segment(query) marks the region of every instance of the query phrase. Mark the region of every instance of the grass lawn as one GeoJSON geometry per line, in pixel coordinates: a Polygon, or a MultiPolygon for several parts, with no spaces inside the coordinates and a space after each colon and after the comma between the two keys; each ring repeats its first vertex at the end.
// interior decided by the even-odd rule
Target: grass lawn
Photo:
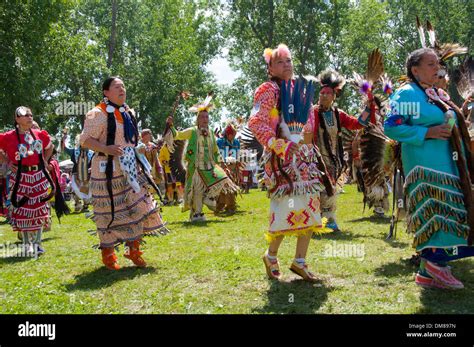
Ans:
{"type": "MultiPolygon", "coordinates": [[[[81,213],[64,217],[61,224],[54,220],[52,231],[44,233],[45,255],[38,259],[7,257],[0,248],[0,313],[215,313],[241,313],[245,314],[278,313],[474,313],[474,272],[471,259],[455,261],[453,273],[464,282],[466,288],[458,291],[423,290],[414,284],[414,267],[406,261],[413,253],[410,236],[404,232],[404,223],[400,223],[396,241],[385,241],[390,219],[372,218],[372,211],[362,212],[362,197],[354,185],[347,185],[345,194],[340,195],[338,217],[342,233],[317,237],[312,240],[307,260],[313,272],[318,274],[321,279],[320,283],[310,284],[299,280],[288,269],[294,255],[295,238],[284,239],[279,256],[284,278],[280,283],[267,280],[261,257],[267,245],[262,232],[266,229],[269,202],[264,193],[256,190],[238,199],[239,213],[229,217],[215,217],[209,213],[207,222],[193,225],[186,222],[189,213],[181,213],[179,207],[163,207],[163,215],[173,233],[163,237],[147,237],[144,257],[150,265],[143,270],[133,267],[131,262],[120,255],[119,261],[123,268],[115,273],[102,266],[99,251],[92,248],[99,240],[86,232],[95,225],[81,213]]],[[[16,243],[16,236],[6,223],[0,226],[0,244],[16,243]]]]}

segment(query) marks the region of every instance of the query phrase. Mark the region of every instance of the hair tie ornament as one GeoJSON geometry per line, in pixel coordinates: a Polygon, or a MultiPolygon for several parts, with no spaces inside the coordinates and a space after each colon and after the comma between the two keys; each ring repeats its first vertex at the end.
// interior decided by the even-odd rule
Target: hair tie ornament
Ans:
{"type": "Polygon", "coordinates": [[[372,86],[368,81],[364,80],[360,89],[360,91],[364,94],[368,95],[372,89],[372,86]]]}
{"type": "Polygon", "coordinates": [[[443,102],[447,102],[450,101],[450,97],[448,93],[446,93],[443,89],[439,88],[438,89],[438,93],[439,97],[443,102]]]}
{"type": "Polygon", "coordinates": [[[34,140],[30,133],[28,132],[26,132],[24,138],[25,142],[29,145],[32,145],[34,140]]]}
{"type": "Polygon", "coordinates": [[[440,101],[440,97],[439,96],[436,92],[434,88],[427,88],[425,91],[425,92],[430,99],[434,101],[440,101]]]}
{"type": "Polygon", "coordinates": [[[41,140],[36,140],[35,142],[34,140],[33,146],[33,150],[39,154],[41,154],[43,150],[43,145],[41,140]]]}
{"type": "Polygon", "coordinates": [[[103,100],[106,105],[106,112],[110,114],[111,112],[116,117],[115,110],[117,109],[121,115],[124,129],[124,135],[126,142],[136,144],[138,140],[137,130],[135,125],[132,120],[132,116],[127,112],[128,106],[125,104],[119,106],[109,101],[105,96],[103,100]]]}
{"type": "Polygon", "coordinates": [[[22,144],[19,144],[18,147],[18,152],[21,158],[26,158],[28,155],[28,151],[26,145],[22,144]]]}
{"type": "Polygon", "coordinates": [[[271,58],[273,53],[273,50],[269,48],[266,48],[264,51],[263,56],[267,65],[271,64],[270,63],[271,58]]]}

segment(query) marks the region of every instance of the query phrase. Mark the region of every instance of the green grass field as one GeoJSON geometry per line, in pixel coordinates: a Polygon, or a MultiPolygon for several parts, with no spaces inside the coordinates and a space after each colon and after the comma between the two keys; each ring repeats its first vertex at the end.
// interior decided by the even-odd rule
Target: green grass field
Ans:
{"type": "MultiPolygon", "coordinates": [[[[373,217],[371,211],[362,212],[362,197],[354,185],[347,185],[344,194],[340,195],[338,217],[342,233],[317,237],[312,240],[307,261],[312,271],[322,279],[319,283],[312,284],[301,281],[287,269],[294,256],[295,238],[284,239],[279,256],[284,280],[276,283],[267,279],[261,257],[266,247],[263,233],[267,225],[269,202],[264,193],[256,190],[238,199],[239,213],[229,217],[215,217],[208,212],[206,222],[195,226],[186,222],[188,214],[180,212],[179,207],[163,207],[163,215],[173,233],[163,237],[148,237],[144,249],[148,267],[144,269],[135,268],[128,259],[118,256],[123,269],[113,273],[102,266],[99,251],[90,247],[98,242],[96,236],[91,236],[86,230],[95,228],[93,222],[80,213],[64,217],[61,225],[55,218],[52,230],[44,234],[45,255],[38,259],[6,257],[2,249],[0,264],[0,313],[31,313],[35,314],[58,313],[167,313],[191,313],[195,314],[220,313],[258,314],[263,313],[404,313],[474,313],[474,275],[471,259],[454,262],[453,273],[464,282],[466,288],[458,291],[423,290],[414,284],[415,267],[406,260],[413,254],[410,236],[404,232],[404,224],[400,222],[397,240],[385,241],[390,221],[373,217]]],[[[6,223],[0,226],[0,244],[16,243],[16,236],[6,223]]]]}

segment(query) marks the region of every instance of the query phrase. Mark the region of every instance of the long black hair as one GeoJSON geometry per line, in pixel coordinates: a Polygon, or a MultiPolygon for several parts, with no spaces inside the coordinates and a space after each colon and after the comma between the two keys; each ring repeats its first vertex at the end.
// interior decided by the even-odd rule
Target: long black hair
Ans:
{"type": "MultiPolygon", "coordinates": [[[[106,185],[109,196],[111,203],[111,220],[107,227],[108,229],[114,220],[115,212],[115,208],[114,204],[112,184],[113,174],[113,155],[107,155],[107,162],[105,171],[106,177],[106,185]]],[[[114,113],[112,112],[107,114],[107,127],[106,146],[115,145],[116,125],[114,113]]],[[[108,78],[103,82],[102,87],[102,91],[109,90],[110,86],[115,79],[119,77],[113,76],[108,78]]]]}

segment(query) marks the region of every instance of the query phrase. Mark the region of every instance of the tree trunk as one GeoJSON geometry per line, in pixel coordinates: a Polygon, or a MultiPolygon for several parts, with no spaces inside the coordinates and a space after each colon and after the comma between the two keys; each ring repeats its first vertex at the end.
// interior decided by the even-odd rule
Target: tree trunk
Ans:
{"type": "Polygon", "coordinates": [[[275,9],[274,8],[274,4],[273,0],[268,0],[269,10],[270,14],[269,23],[268,42],[267,48],[268,47],[273,48],[273,44],[274,28],[274,13],[275,9]]]}
{"type": "Polygon", "coordinates": [[[116,22],[118,9],[118,5],[117,0],[112,0],[112,15],[111,32],[109,41],[108,54],[107,64],[107,68],[110,68],[112,64],[114,49],[115,51],[116,39],[116,22]]]}

